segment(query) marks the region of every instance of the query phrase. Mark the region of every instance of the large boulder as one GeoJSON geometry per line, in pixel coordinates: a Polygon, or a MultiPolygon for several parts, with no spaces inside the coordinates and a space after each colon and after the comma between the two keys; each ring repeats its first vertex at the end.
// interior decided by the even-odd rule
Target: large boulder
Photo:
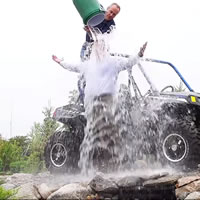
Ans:
{"type": "Polygon", "coordinates": [[[35,189],[36,187],[38,192],[39,193],[42,198],[42,199],[46,199],[54,192],[59,189],[59,186],[55,187],[57,186],[48,185],[45,183],[43,183],[38,186],[35,185],[35,189]]]}
{"type": "Polygon", "coordinates": [[[34,183],[28,183],[24,184],[20,186],[17,189],[16,187],[17,191],[17,194],[15,195],[17,199],[41,199],[41,196],[36,189],[33,184],[34,183]]]}
{"type": "Polygon", "coordinates": [[[108,179],[107,179],[101,175],[99,174],[97,175],[91,180],[89,184],[92,189],[97,193],[107,193],[116,194],[118,192],[118,188],[116,184],[112,181],[108,179]]]}
{"type": "Polygon", "coordinates": [[[79,183],[71,183],[73,184],[68,184],[62,187],[53,193],[48,197],[48,200],[61,199],[74,199],[72,200],[86,199],[87,197],[88,196],[92,194],[92,190],[91,189],[87,184],[79,183]]]}

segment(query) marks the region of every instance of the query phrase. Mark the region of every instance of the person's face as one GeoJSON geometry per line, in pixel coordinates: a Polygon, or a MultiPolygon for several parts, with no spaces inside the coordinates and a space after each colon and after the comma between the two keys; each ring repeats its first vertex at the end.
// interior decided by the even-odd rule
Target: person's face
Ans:
{"type": "Polygon", "coordinates": [[[120,10],[116,5],[111,5],[113,6],[110,6],[107,10],[105,14],[105,19],[109,21],[110,20],[111,20],[118,14],[120,10]]]}

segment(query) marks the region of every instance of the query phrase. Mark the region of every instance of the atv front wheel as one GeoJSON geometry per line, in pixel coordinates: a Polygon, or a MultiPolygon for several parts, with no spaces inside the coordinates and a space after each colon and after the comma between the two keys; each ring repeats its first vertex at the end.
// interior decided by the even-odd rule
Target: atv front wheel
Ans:
{"type": "Polygon", "coordinates": [[[164,140],[162,146],[163,153],[165,157],[169,161],[174,163],[179,162],[185,158],[189,151],[189,145],[186,138],[185,138],[181,135],[176,133],[172,133],[172,134],[167,135],[164,140]]]}
{"type": "Polygon", "coordinates": [[[55,132],[49,139],[45,147],[44,153],[46,168],[52,173],[60,173],[75,172],[79,169],[78,167],[78,163],[80,156],[79,148],[82,141],[82,139],[78,138],[77,137],[75,133],[68,131],[65,131],[61,132],[55,132]]]}
{"type": "Polygon", "coordinates": [[[64,145],[63,144],[58,142],[59,143],[54,144],[52,148],[51,149],[50,154],[50,158],[51,162],[54,166],[60,168],[58,167],[62,167],[66,162],[67,158],[67,151],[64,145]]]}
{"type": "Polygon", "coordinates": [[[174,167],[178,167],[185,170],[197,168],[200,163],[200,157],[199,153],[200,149],[200,133],[193,123],[185,120],[175,120],[173,124],[168,125],[166,129],[164,130],[162,135],[161,138],[161,146],[160,144],[161,150],[161,160],[162,160],[164,164],[168,164],[174,167]]]}

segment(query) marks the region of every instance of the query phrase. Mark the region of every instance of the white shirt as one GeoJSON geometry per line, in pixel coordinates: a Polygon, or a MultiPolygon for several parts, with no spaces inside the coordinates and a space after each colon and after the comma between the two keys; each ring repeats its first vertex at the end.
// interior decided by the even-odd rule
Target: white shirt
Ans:
{"type": "Polygon", "coordinates": [[[138,61],[139,56],[127,58],[120,57],[110,56],[106,58],[101,62],[94,62],[93,60],[89,60],[84,62],[79,65],[72,65],[68,63],[64,62],[61,62],[60,65],[64,68],[70,70],[68,71],[78,72],[85,75],[84,76],[86,81],[85,94],[85,98],[84,100],[86,104],[96,96],[98,96],[102,94],[111,94],[115,95],[116,93],[116,83],[118,76],[119,72],[123,70],[131,69],[133,65],[135,65],[138,61]]]}

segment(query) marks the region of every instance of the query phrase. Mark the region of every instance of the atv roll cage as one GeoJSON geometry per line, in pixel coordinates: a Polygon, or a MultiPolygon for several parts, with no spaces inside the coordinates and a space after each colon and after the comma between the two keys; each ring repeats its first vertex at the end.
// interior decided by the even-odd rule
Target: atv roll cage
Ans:
{"type": "MultiPolygon", "coordinates": [[[[154,96],[158,96],[162,91],[158,92],[160,91],[154,86],[153,80],[152,82],[151,80],[145,71],[140,61],[138,64],[138,66],[139,68],[146,80],[150,86],[150,89],[147,93],[147,94],[143,95],[142,94],[132,74],[132,70],[128,71],[128,83],[129,89],[132,84],[132,86],[135,94],[135,98],[138,99],[144,99],[144,96],[146,96],[148,93],[152,93],[154,96]]],[[[169,65],[176,73],[180,79],[184,84],[186,87],[190,92],[194,92],[194,91],[189,84],[184,78],[180,72],[178,70],[172,63],[165,61],[155,59],[145,58],[140,60],[143,62],[150,62],[164,64],[169,65]]],[[[129,55],[119,54],[117,54],[119,56],[125,57],[129,57],[129,55]]],[[[116,54],[111,54],[112,56],[116,55],[116,54]]],[[[170,86],[166,86],[166,88],[168,87],[172,87],[170,86]]]]}
{"type": "Polygon", "coordinates": [[[186,80],[184,78],[178,70],[172,63],[165,61],[154,59],[145,58],[144,61],[151,62],[159,63],[164,64],[166,64],[172,67],[172,68],[178,75],[183,82],[187,87],[189,90],[189,91],[194,92],[194,91],[190,86],[186,80]]]}

